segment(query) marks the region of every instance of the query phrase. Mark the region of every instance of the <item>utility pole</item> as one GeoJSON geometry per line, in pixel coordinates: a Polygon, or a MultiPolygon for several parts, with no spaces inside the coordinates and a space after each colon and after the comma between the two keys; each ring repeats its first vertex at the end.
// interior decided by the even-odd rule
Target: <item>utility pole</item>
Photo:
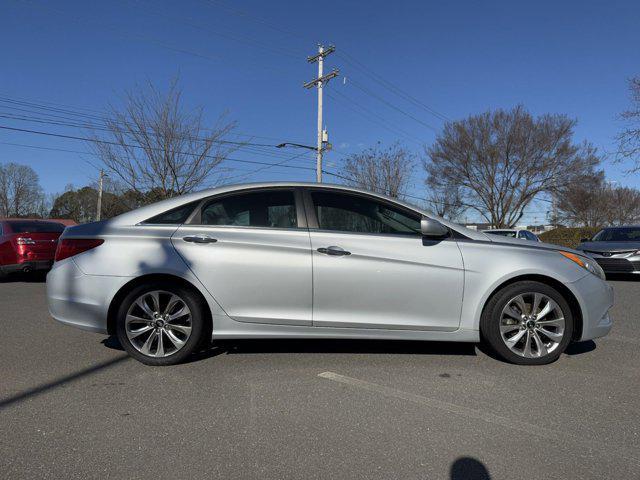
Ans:
{"type": "Polygon", "coordinates": [[[103,190],[103,179],[105,174],[103,169],[101,169],[100,172],[99,176],[98,189],[98,193],[96,213],[96,221],[100,221],[101,219],[102,200],[103,190]]]}
{"type": "Polygon", "coordinates": [[[322,168],[323,146],[324,142],[327,142],[326,133],[323,129],[323,86],[331,79],[338,76],[339,72],[336,68],[330,73],[324,76],[323,65],[324,58],[335,51],[335,46],[329,46],[326,50],[323,45],[319,45],[317,54],[307,58],[309,63],[318,63],[318,74],[317,78],[304,84],[304,87],[308,89],[315,85],[317,87],[318,97],[317,139],[317,162],[316,166],[317,182],[322,183],[322,168]]]}

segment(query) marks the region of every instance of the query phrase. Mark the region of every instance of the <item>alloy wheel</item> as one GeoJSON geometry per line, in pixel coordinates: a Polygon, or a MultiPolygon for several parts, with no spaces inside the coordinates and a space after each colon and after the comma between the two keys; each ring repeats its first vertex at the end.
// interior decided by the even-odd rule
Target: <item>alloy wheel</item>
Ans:
{"type": "Polygon", "coordinates": [[[508,302],[501,312],[499,327],[501,337],[506,346],[514,353],[524,358],[540,358],[552,353],[560,344],[565,334],[565,321],[562,310],[556,302],[546,295],[535,292],[519,294],[508,302]]]}
{"type": "Polygon", "coordinates": [[[159,290],[143,293],[129,307],[125,320],[125,330],[128,340],[135,349],[144,355],[151,357],[166,357],[175,353],[182,349],[190,337],[192,330],[192,314],[185,301],[179,296],[170,292],[159,290]]]}

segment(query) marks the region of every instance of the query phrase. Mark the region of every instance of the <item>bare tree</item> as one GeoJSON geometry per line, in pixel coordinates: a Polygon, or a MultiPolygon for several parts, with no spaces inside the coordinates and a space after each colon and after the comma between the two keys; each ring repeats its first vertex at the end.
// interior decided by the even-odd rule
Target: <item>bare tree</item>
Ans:
{"type": "Polygon", "coordinates": [[[380,144],[356,154],[350,156],[346,161],[343,174],[350,180],[346,181],[351,185],[393,197],[398,198],[405,194],[409,186],[415,166],[413,155],[396,143],[385,149],[380,144]]]}
{"type": "Polygon", "coordinates": [[[640,220],[640,191],[627,187],[617,187],[607,182],[603,172],[599,171],[592,175],[585,175],[569,185],[559,190],[557,194],[559,215],[559,219],[566,223],[577,226],[597,227],[608,225],[622,225],[636,222],[640,220]]]}
{"type": "Polygon", "coordinates": [[[150,83],[146,89],[138,88],[126,94],[124,108],[120,110],[112,107],[110,118],[106,121],[108,132],[106,138],[94,135],[92,146],[112,177],[118,179],[133,191],[143,194],[154,191],[159,199],[166,198],[187,193],[212,182],[220,164],[237,146],[225,140],[227,136],[235,127],[235,122],[227,121],[224,113],[210,129],[205,129],[202,108],[189,113],[182,103],[182,93],[175,79],[166,94],[161,93],[150,83]]]}
{"type": "Polygon", "coordinates": [[[603,170],[591,174],[584,175],[567,185],[558,189],[555,193],[558,211],[558,221],[574,226],[597,227],[607,224],[608,211],[607,186],[603,170]]]}
{"type": "Polygon", "coordinates": [[[575,122],[563,115],[544,115],[534,119],[521,105],[508,111],[499,110],[469,117],[464,120],[448,123],[433,145],[425,150],[429,159],[424,163],[430,185],[443,188],[452,185],[458,186],[464,203],[468,208],[476,211],[495,227],[511,227],[521,219],[527,206],[540,194],[552,191],[591,171],[599,162],[595,149],[588,144],[574,145],[572,139],[575,122]]]}
{"type": "Polygon", "coordinates": [[[608,192],[608,224],[617,225],[633,224],[640,221],[640,193],[637,189],[626,187],[611,187],[608,192]]]}
{"type": "Polygon", "coordinates": [[[457,220],[467,207],[463,204],[460,188],[456,185],[445,185],[427,181],[428,197],[428,205],[434,213],[444,218],[451,220],[457,220]]]}
{"type": "Polygon", "coordinates": [[[633,165],[628,172],[636,172],[640,171],[640,77],[634,77],[629,82],[629,87],[632,104],[630,108],[621,114],[622,119],[626,121],[627,125],[625,129],[619,134],[617,138],[619,145],[619,159],[633,159],[633,165]]]}
{"type": "Polygon", "coordinates": [[[0,165],[0,217],[20,217],[38,215],[43,199],[43,195],[36,172],[29,166],[13,163],[9,163],[4,165],[0,165]]]}

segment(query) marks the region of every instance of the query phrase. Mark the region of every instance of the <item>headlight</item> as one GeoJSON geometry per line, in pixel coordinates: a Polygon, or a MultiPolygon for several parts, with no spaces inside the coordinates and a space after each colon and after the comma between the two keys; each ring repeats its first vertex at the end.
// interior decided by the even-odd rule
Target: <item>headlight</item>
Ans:
{"type": "Polygon", "coordinates": [[[603,280],[607,280],[604,272],[598,263],[593,259],[582,256],[577,255],[573,253],[562,251],[558,252],[565,257],[591,273],[597,276],[603,280]]]}

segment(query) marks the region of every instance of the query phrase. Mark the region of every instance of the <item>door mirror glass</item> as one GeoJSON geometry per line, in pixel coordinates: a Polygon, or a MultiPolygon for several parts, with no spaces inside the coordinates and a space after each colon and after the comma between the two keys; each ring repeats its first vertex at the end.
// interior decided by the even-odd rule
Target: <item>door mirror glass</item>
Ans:
{"type": "Polygon", "coordinates": [[[423,236],[431,238],[442,238],[446,237],[449,233],[449,229],[445,226],[437,221],[427,217],[423,217],[421,220],[421,232],[423,236]]]}

